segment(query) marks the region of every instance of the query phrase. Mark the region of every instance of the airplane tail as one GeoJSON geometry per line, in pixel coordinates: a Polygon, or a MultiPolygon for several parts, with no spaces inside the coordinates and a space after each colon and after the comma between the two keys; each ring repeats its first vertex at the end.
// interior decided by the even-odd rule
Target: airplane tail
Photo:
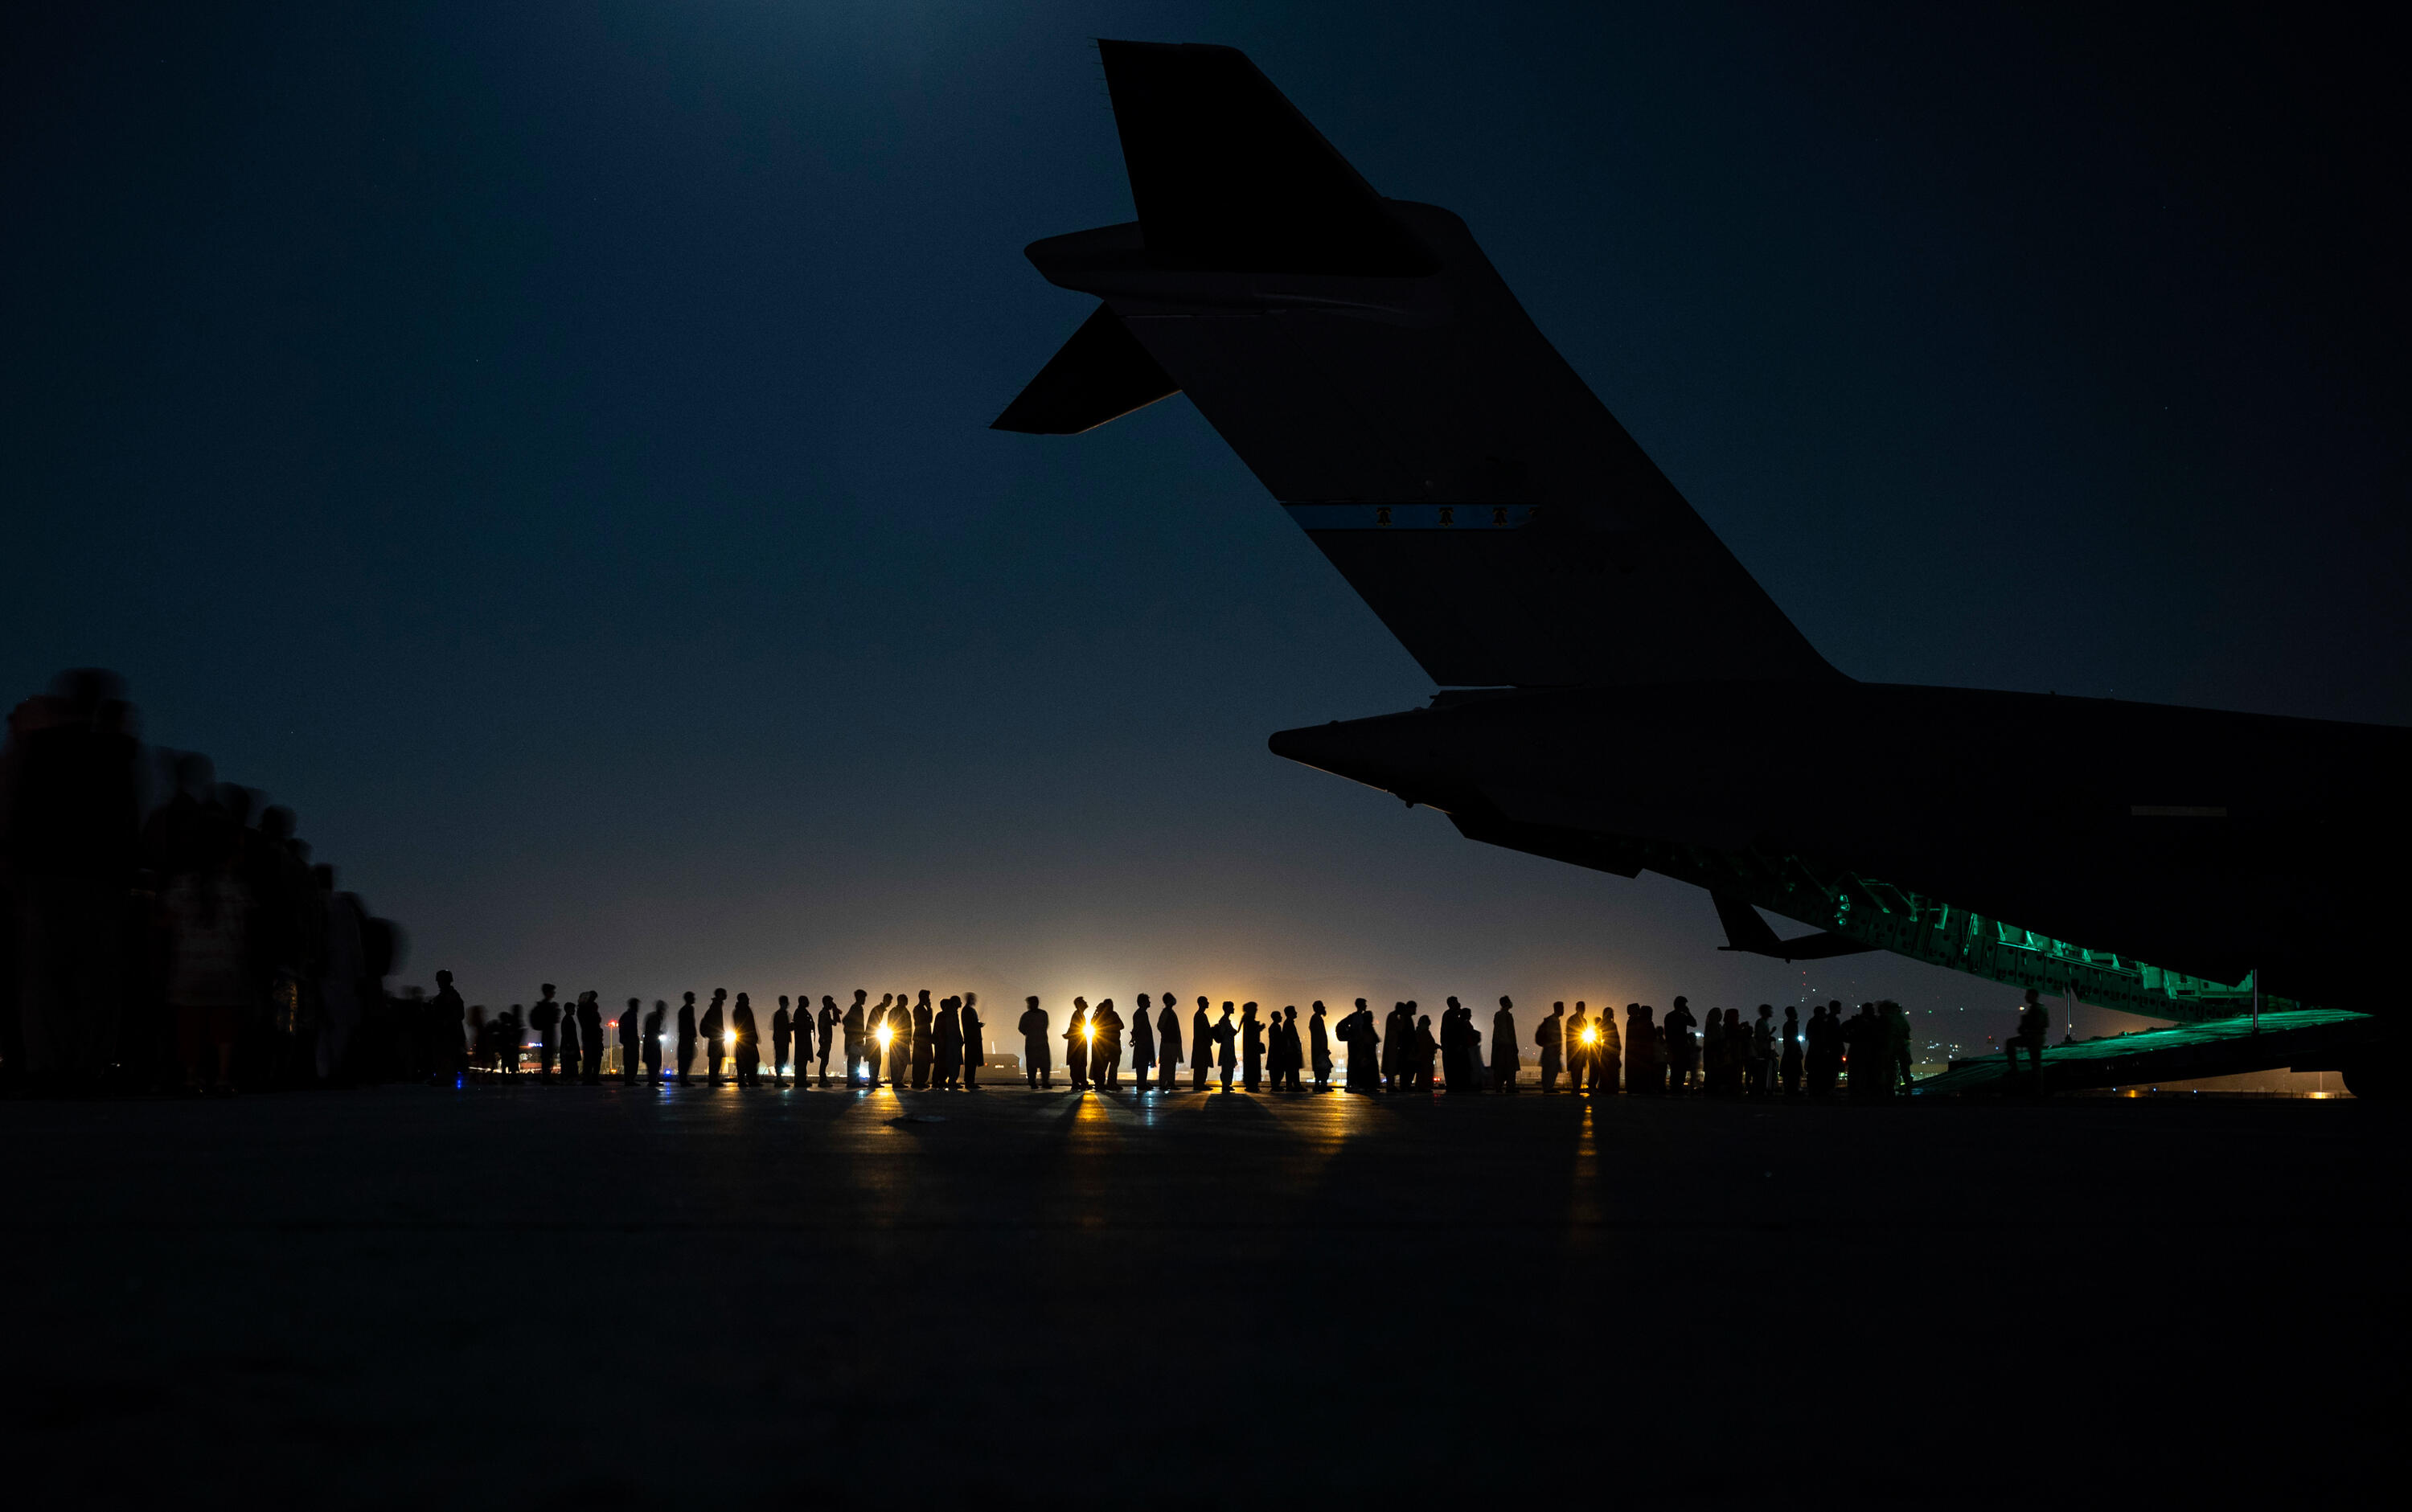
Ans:
{"type": "Polygon", "coordinates": [[[1026,254],[1051,283],[1097,295],[1103,304],[995,423],[999,429],[1055,434],[1086,429],[1177,390],[1186,394],[1435,682],[1449,687],[1838,678],[1530,321],[1458,217],[1435,207],[1382,198],[1243,54],[1227,47],[1099,42],[1140,221],[1033,242],[1026,254]]]}

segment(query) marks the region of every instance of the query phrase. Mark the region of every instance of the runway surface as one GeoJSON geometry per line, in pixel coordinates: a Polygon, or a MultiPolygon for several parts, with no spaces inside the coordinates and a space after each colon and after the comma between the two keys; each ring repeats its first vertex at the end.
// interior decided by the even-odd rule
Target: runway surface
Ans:
{"type": "Polygon", "coordinates": [[[1632,1099],[1113,1095],[521,1086],[244,1097],[234,1100],[0,1104],[6,1282],[16,1310],[1,1410],[17,1485],[49,1499],[121,1492],[607,1507],[670,1495],[757,1506],[1123,1499],[1203,1506],[1376,1493],[1414,1502],[1563,1493],[1694,1502],[1912,1498],[2004,1502],[2191,1488],[2330,1495],[2375,1467],[2401,1376],[2404,1117],[2380,1104],[2304,1101],[1862,1107],[1632,1099]]]}

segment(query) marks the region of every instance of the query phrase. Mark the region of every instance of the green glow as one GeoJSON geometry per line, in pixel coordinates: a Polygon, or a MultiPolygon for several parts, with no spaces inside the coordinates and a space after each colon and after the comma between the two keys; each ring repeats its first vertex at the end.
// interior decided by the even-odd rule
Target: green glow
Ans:
{"type": "MultiPolygon", "coordinates": [[[[1646,868],[1884,950],[2014,986],[2057,994],[2072,991],[2081,1003],[2188,1023],[2229,1018],[2251,1007],[2253,982],[2223,984],[2029,931],[1848,870],[1824,867],[1798,855],[1719,851],[1670,843],[1619,839],[1603,842],[1612,855],[1588,863],[1625,874],[1646,868]]],[[[2265,1014],[2306,1007],[2294,1000],[2264,996],[2265,1014]]]]}

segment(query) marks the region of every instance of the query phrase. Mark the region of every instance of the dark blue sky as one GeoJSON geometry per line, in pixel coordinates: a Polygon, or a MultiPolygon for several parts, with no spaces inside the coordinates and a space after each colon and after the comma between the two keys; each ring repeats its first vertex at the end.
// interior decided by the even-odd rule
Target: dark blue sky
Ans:
{"type": "MultiPolygon", "coordinates": [[[[1462,213],[1537,320],[1819,648],[1856,677],[2097,694],[2345,719],[2407,721],[2400,109],[2373,38],[2199,7],[2120,22],[1961,7],[1947,20],[1849,8],[751,4],[121,10],[83,5],[13,8],[4,60],[6,599],[0,599],[0,686],[22,695],[69,663],[125,671],[151,734],[295,805],[322,854],[414,939],[408,980],[449,963],[476,1001],[525,999],[538,979],[647,998],[690,989],[1256,995],[1785,1000],[1801,991],[1989,1005],[2001,990],[1867,957],[1818,975],[1726,955],[1705,894],[1595,875],[1460,841],[1443,820],[1267,755],[1272,729],[1415,706],[1430,690],[1412,663],[1183,400],[1070,441],[994,434],[984,427],[1088,309],[1027,268],[1023,242],[1131,216],[1094,35],[1242,46],[1381,190],[1462,213]]],[[[1784,729],[1769,747],[1851,741],[1850,729],[1784,729]]]]}

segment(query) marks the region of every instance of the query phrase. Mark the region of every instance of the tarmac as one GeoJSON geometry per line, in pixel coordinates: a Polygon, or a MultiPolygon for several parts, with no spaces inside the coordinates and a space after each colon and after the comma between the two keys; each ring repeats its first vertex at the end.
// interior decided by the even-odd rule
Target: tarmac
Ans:
{"type": "Polygon", "coordinates": [[[2347,1100],[2070,1100],[1868,1106],[1687,1099],[1159,1095],[546,1087],[526,1083],[236,1097],[0,1104],[5,1280],[15,1305],[0,1412],[19,1506],[132,1498],[613,1507],[669,1498],[740,1506],[955,1505],[1110,1501],[1210,1507],[1375,1496],[1416,1505],[1549,1494],[1694,1504],[1945,1499],[1958,1505],[2210,1491],[2337,1498],[2384,1471],[2404,1368],[2401,1108],[2347,1100]]]}

